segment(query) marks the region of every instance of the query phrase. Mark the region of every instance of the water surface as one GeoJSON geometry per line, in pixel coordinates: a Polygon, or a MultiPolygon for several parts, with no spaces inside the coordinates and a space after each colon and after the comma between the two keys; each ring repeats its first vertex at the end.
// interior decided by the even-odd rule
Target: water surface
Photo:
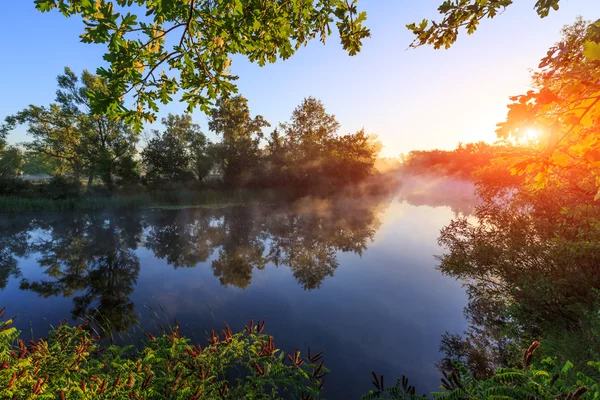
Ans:
{"type": "Polygon", "coordinates": [[[460,283],[438,273],[434,256],[442,252],[435,242],[440,229],[458,213],[470,213],[474,204],[468,183],[406,178],[403,188],[393,195],[341,196],[334,198],[303,198],[291,203],[255,204],[214,209],[142,210],[133,212],[0,215],[0,305],[6,305],[9,314],[18,314],[17,325],[28,336],[39,337],[60,320],[93,318],[107,328],[106,337],[117,341],[133,337],[142,330],[156,330],[159,318],[179,321],[183,333],[203,342],[207,332],[225,322],[238,331],[250,320],[267,316],[267,333],[274,335],[276,346],[289,352],[295,348],[324,350],[326,365],[333,371],[326,379],[326,399],[356,398],[370,389],[370,370],[386,375],[388,383],[405,373],[421,393],[439,388],[439,375],[434,365],[439,359],[439,340],[444,331],[459,333],[467,327],[462,313],[467,300],[460,283]]]}

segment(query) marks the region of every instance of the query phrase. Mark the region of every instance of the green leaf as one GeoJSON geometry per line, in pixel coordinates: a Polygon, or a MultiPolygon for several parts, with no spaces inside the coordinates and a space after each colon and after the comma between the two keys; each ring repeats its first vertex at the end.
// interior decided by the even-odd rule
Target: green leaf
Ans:
{"type": "Polygon", "coordinates": [[[593,41],[587,41],[584,45],[584,49],[583,53],[585,57],[591,60],[596,61],[600,61],[600,43],[597,43],[593,41]]]}

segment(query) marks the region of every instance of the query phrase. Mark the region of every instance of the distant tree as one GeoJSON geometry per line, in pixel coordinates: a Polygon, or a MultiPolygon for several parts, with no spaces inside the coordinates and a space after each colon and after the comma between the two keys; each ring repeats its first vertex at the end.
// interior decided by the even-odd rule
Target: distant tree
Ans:
{"type": "Polygon", "coordinates": [[[289,156],[288,160],[295,181],[304,185],[309,185],[312,180],[317,180],[325,160],[327,143],[334,138],[340,126],[334,115],[327,113],[322,102],[312,97],[304,99],[302,103],[293,111],[290,121],[281,125],[282,130],[285,134],[286,145],[289,156]]]}
{"type": "MultiPolygon", "coordinates": [[[[425,18],[419,23],[408,24],[407,28],[416,36],[410,47],[418,47],[424,45],[431,45],[437,49],[443,47],[447,49],[456,42],[460,30],[464,28],[469,35],[475,32],[481,20],[488,18],[493,18],[500,14],[513,3],[513,0],[446,0],[437,9],[443,17],[441,21],[429,21],[425,18]]],[[[536,13],[543,18],[547,16],[551,9],[558,11],[560,0],[537,0],[534,6],[536,13]]]]}
{"type": "Polygon", "coordinates": [[[27,150],[29,151],[25,151],[24,156],[23,173],[26,175],[50,175],[57,170],[58,166],[57,160],[55,158],[51,157],[44,153],[41,153],[27,150]]]}
{"type": "Polygon", "coordinates": [[[189,170],[190,158],[184,142],[174,135],[168,132],[162,133],[155,131],[153,137],[141,153],[143,162],[146,169],[146,176],[149,182],[154,183],[158,183],[162,181],[186,181],[189,177],[189,170]]]}
{"type": "Polygon", "coordinates": [[[35,153],[43,154],[56,160],[56,173],[72,173],[76,179],[87,173],[90,183],[95,176],[99,176],[108,187],[112,187],[114,174],[121,159],[133,155],[138,137],[125,123],[113,120],[104,115],[100,116],[91,114],[90,98],[100,93],[105,93],[108,89],[106,81],[84,70],[80,79],[67,67],[62,75],[57,76],[58,88],[56,102],[47,107],[30,105],[27,109],[7,118],[3,130],[7,131],[19,124],[28,124],[28,132],[34,140],[25,144],[28,150],[35,153]]]}
{"type": "Polygon", "coordinates": [[[305,187],[322,185],[339,186],[349,183],[356,183],[371,175],[374,171],[373,167],[381,146],[374,135],[368,135],[362,130],[354,134],[341,136],[337,134],[340,126],[334,115],[328,114],[322,102],[312,97],[305,99],[293,112],[290,121],[282,124],[280,128],[284,135],[280,137],[279,132],[273,133],[270,139],[269,150],[273,165],[279,165],[280,173],[278,181],[284,181],[305,187]]]}
{"type": "Polygon", "coordinates": [[[275,129],[270,135],[267,140],[266,159],[265,172],[266,178],[270,184],[275,186],[285,184],[289,177],[289,167],[288,162],[289,153],[285,141],[285,137],[281,135],[279,130],[275,129]]]}
{"type": "Polygon", "coordinates": [[[13,146],[9,146],[0,151],[0,178],[13,178],[17,177],[22,174],[23,160],[23,154],[21,150],[13,146]]]}
{"type": "Polygon", "coordinates": [[[477,142],[475,143],[459,144],[456,149],[448,151],[438,149],[423,151],[412,151],[402,157],[401,171],[416,175],[428,175],[452,177],[470,179],[475,172],[482,168],[487,168],[504,156],[515,151],[514,147],[507,144],[497,144],[493,145],[483,142],[477,142]]]}
{"type": "Polygon", "coordinates": [[[363,129],[354,134],[345,135],[331,139],[326,144],[327,154],[324,171],[326,176],[332,183],[340,185],[348,183],[357,183],[369,177],[374,171],[374,164],[382,146],[375,135],[367,135],[363,129]]]}
{"type": "Polygon", "coordinates": [[[271,126],[260,114],[252,119],[247,99],[242,96],[235,96],[230,98],[221,98],[217,100],[216,107],[211,110],[209,118],[209,129],[222,137],[222,141],[215,146],[215,154],[224,172],[224,180],[227,185],[236,186],[246,183],[255,173],[261,158],[260,141],[263,137],[262,128],[271,126]]]}
{"type": "Polygon", "coordinates": [[[156,183],[164,180],[173,181],[182,181],[194,179],[201,181],[209,172],[213,162],[210,152],[210,143],[206,137],[201,131],[199,125],[192,123],[191,115],[187,114],[181,116],[170,114],[161,121],[165,127],[165,132],[154,131],[154,136],[142,152],[142,159],[147,171],[147,176],[150,181],[156,183]]]}
{"type": "Polygon", "coordinates": [[[140,161],[131,154],[124,157],[122,157],[116,167],[115,173],[121,179],[123,183],[133,183],[139,180],[140,174],[140,161]]]}
{"type": "Polygon", "coordinates": [[[363,39],[370,36],[370,31],[363,26],[367,13],[357,11],[356,0],[283,1],[244,1],[177,0],[163,1],[147,0],[83,1],[61,0],[36,0],[36,8],[43,12],[58,10],[66,17],[80,16],[87,27],[81,37],[84,43],[106,44],[107,50],[104,59],[109,63],[108,68],[99,68],[97,74],[109,82],[109,90],[93,96],[94,111],[99,114],[108,113],[109,117],[117,116],[141,129],[142,120],[153,121],[158,102],[166,104],[179,89],[184,89],[183,100],[189,104],[188,112],[198,105],[204,111],[208,111],[212,101],[223,95],[238,91],[233,82],[238,78],[230,74],[231,55],[239,54],[260,65],[291,57],[300,47],[317,37],[322,43],[332,32],[331,24],[335,22],[343,47],[352,56],[360,50],[363,39]],[[122,107],[122,96],[132,93],[135,106],[122,107]]]}

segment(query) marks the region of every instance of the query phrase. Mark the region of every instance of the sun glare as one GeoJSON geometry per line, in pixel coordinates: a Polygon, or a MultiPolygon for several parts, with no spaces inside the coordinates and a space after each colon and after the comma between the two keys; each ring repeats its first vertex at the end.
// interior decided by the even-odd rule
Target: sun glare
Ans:
{"type": "Polygon", "coordinates": [[[534,141],[538,139],[540,135],[540,131],[534,128],[530,128],[525,131],[524,139],[525,139],[528,141],[534,141]]]}

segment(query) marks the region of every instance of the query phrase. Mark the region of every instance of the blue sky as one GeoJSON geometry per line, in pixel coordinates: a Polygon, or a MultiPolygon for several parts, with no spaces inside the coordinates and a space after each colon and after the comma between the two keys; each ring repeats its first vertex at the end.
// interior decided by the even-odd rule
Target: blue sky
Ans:
{"type": "MultiPolygon", "coordinates": [[[[483,21],[475,35],[463,35],[451,50],[434,50],[430,48],[407,50],[412,38],[404,24],[436,16],[436,8],[443,0],[359,0],[360,7],[367,12],[372,38],[365,40],[363,52],[351,58],[342,50],[336,37],[331,37],[326,45],[315,42],[302,49],[291,59],[261,68],[235,57],[231,70],[241,78],[238,82],[241,94],[247,97],[253,113],[262,115],[274,125],[287,119],[304,97],[314,96],[322,100],[329,112],[334,113],[342,125],[341,133],[353,132],[364,127],[368,132],[378,134],[385,147],[384,156],[395,156],[413,149],[452,148],[459,142],[494,139],[495,123],[503,121],[509,96],[523,93],[528,89],[530,70],[536,67],[548,48],[560,38],[560,29],[580,15],[587,19],[600,18],[600,3],[596,0],[562,0],[560,10],[541,20],[533,10],[534,0],[519,0],[496,19],[483,21]]],[[[45,105],[53,101],[56,89],[55,77],[68,65],[77,73],[85,69],[93,70],[102,63],[103,46],[80,43],[79,36],[84,26],[79,18],[66,19],[56,12],[43,14],[36,11],[32,0],[9,1],[3,8],[3,22],[0,26],[0,48],[5,59],[0,65],[0,119],[32,104],[45,105]]],[[[174,103],[162,108],[159,116],[183,112],[184,104],[174,103]]],[[[21,127],[9,135],[9,141],[15,143],[27,140],[26,128],[21,127]]],[[[207,131],[206,118],[199,110],[192,117],[207,131]]]]}

